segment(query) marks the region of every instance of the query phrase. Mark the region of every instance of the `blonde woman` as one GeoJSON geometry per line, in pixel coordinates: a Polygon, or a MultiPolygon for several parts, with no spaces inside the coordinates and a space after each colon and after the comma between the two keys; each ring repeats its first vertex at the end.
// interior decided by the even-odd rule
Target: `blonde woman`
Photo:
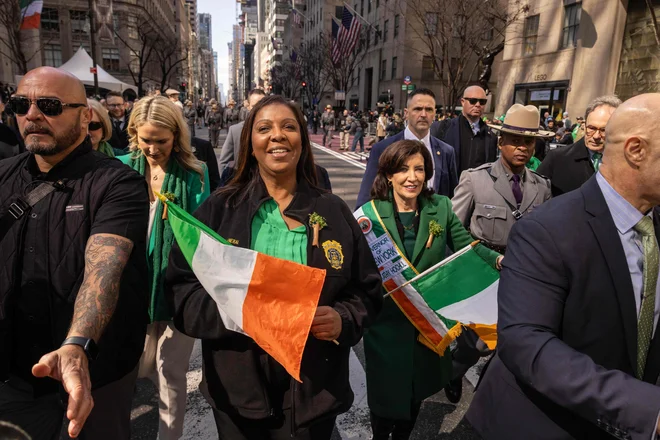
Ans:
{"type": "Polygon", "coordinates": [[[182,436],[187,391],[186,374],[194,340],[176,330],[172,322],[173,312],[165,299],[163,284],[170,251],[174,239],[168,219],[163,219],[163,205],[153,193],[170,193],[177,205],[191,213],[209,196],[208,172],[205,164],[197,160],[192,152],[187,125],[179,108],[166,97],[155,96],[145,98],[136,103],[129,120],[128,129],[130,154],[118,158],[143,175],[150,189],[150,214],[147,240],[150,288],[149,314],[151,323],[148,328],[144,351],[140,363],[139,377],[149,377],[159,389],[159,440],[175,440],[182,436]]]}
{"type": "Polygon", "coordinates": [[[92,111],[92,117],[88,125],[88,132],[94,150],[96,150],[110,157],[115,157],[114,151],[111,145],[107,141],[112,137],[112,127],[107,109],[98,101],[91,99],[87,99],[88,106],[92,111]]]}

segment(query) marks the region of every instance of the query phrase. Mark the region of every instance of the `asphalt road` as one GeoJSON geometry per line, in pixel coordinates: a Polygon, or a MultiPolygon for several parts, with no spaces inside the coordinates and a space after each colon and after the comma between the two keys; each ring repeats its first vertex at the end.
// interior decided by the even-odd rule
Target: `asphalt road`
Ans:
{"type": "MultiPolygon", "coordinates": [[[[464,381],[463,399],[456,405],[449,403],[442,392],[431,397],[424,402],[411,440],[438,440],[443,439],[467,440],[480,439],[464,419],[464,415],[472,399],[473,387],[478,377],[479,365],[470,371],[464,381]]],[[[340,195],[353,210],[367,159],[358,154],[339,152],[337,147],[338,141],[334,140],[334,148],[328,149],[318,145],[321,141],[320,135],[313,136],[315,161],[328,170],[334,194],[340,195]]],[[[366,393],[366,381],[364,373],[364,351],[361,343],[352,350],[350,366],[351,370],[351,384],[356,396],[352,409],[338,418],[333,440],[367,440],[371,438],[366,393]]],[[[201,348],[198,340],[191,357],[188,379],[188,398],[183,439],[208,440],[217,438],[213,417],[206,402],[197,389],[201,376],[201,348]]],[[[155,440],[157,436],[158,416],[158,404],[155,387],[149,380],[139,379],[132,412],[133,439],[155,440]]],[[[197,136],[208,139],[206,129],[197,130],[197,136]]],[[[220,140],[220,146],[224,142],[225,134],[223,133],[220,140]]],[[[217,148],[216,155],[221,152],[217,148]]]]}

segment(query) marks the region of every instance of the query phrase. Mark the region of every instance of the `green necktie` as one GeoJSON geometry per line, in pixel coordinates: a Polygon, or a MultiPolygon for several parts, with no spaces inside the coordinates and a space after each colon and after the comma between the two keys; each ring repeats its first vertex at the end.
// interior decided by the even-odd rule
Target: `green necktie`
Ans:
{"type": "Polygon", "coordinates": [[[595,171],[598,172],[602,157],[602,153],[593,153],[592,157],[593,165],[595,171]]]}
{"type": "Polygon", "coordinates": [[[637,356],[637,378],[642,379],[644,371],[653,329],[656,289],[658,277],[659,263],[659,252],[654,231],[654,227],[652,219],[645,215],[633,228],[642,235],[642,241],[644,256],[643,281],[643,294],[638,321],[637,356]]]}

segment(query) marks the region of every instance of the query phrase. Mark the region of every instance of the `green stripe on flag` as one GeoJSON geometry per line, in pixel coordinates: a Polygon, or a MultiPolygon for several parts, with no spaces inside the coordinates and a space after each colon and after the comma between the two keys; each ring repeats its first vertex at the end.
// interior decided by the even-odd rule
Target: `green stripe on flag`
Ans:
{"type": "Polygon", "coordinates": [[[417,281],[412,283],[417,291],[421,293],[427,303],[432,309],[437,311],[447,306],[460,302],[481,292],[499,279],[499,273],[489,265],[472,249],[460,257],[440,267],[427,276],[417,281]]]}
{"type": "Polygon", "coordinates": [[[200,237],[202,232],[223,244],[232,246],[231,244],[206,225],[201,222],[193,216],[172,202],[166,201],[168,211],[167,216],[178,244],[184,256],[192,267],[192,260],[199,242],[200,237]]]}

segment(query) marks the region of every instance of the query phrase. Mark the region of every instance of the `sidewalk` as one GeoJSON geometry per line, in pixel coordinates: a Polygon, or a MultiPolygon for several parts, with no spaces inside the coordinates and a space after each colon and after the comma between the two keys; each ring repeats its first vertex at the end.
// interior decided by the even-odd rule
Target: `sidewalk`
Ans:
{"type": "MultiPolygon", "coordinates": [[[[371,136],[366,136],[364,140],[365,152],[364,154],[360,153],[360,146],[359,141],[356,147],[356,151],[351,153],[350,149],[354,138],[351,134],[348,141],[349,151],[339,149],[340,145],[340,137],[339,132],[333,132],[333,137],[330,143],[330,150],[334,151],[347,156],[353,159],[366,162],[368,158],[368,153],[371,148],[369,145],[371,136]]],[[[323,146],[322,142],[323,140],[323,132],[319,127],[316,136],[310,128],[308,131],[311,142],[323,146]]]]}

